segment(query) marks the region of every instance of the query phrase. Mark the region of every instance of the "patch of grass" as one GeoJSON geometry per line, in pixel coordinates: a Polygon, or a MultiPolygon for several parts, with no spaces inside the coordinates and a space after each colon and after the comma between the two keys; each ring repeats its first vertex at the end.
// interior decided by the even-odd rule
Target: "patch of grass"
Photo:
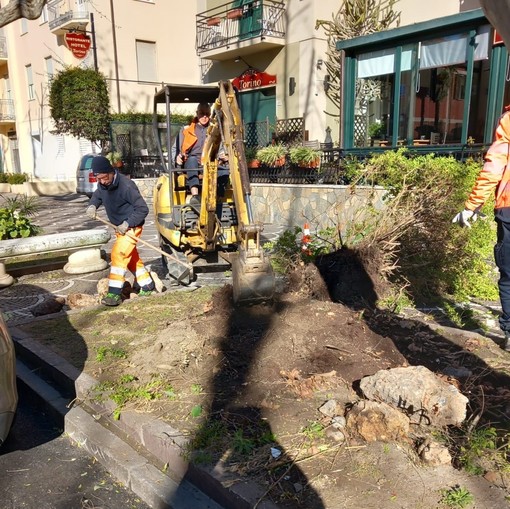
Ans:
{"type": "Polygon", "coordinates": [[[459,307],[448,302],[443,302],[442,307],[446,315],[456,326],[460,328],[471,329],[482,329],[486,328],[486,325],[477,319],[475,313],[471,309],[459,307]]]}
{"type": "Polygon", "coordinates": [[[441,503],[445,506],[454,509],[463,509],[469,506],[474,500],[474,496],[466,489],[457,485],[451,488],[442,490],[441,493],[442,494],[441,503]]]}
{"type": "Polygon", "coordinates": [[[119,359],[123,359],[127,358],[127,352],[122,349],[102,346],[97,349],[96,358],[96,362],[101,362],[105,361],[108,356],[110,356],[119,359]]]}
{"type": "Polygon", "coordinates": [[[194,383],[191,387],[191,393],[195,395],[199,395],[203,393],[203,387],[202,385],[198,383],[194,383]]]}
{"type": "Polygon", "coordinates": [[[117,381],[105,381],[95,386],[94,391],[96,395],[94,398],[100,401],[108,397],[117,405],[113,413],[114,420],[119,420],[122,409],[128,404],[138,405],[142,403],[156,400],[168,395],[170,393],[174,396],[175,394],[171,385],[159,377],[145,384],[137,384],[138,380],[134,375],[127,374],[122,376],[117,381]]]}
{"type": "Polygon", "coordinates": [[[325,433],[324,426],[320,423],[316,421],[313,421],[303,428],[302,432],[304,436],[310,440],[317,440],[323,438],[325,433]]]}
{"type": "Polygon", "coordinates": [[[252,452],[256,445],[253,439],[245,437],[242,429],[237,429],[234,433],[233,437],[232,446],[234,450],[238,453],[242,455],[246,455],[252,452]]]}
{"type": "Polygon", "coordinates": [[[487,427],[476,429],[466,436],[464,444],[460,447],[459,462],[462,467],[468,472],[477,475],[483,475],[486,470],[482,465],[493,464],[495,469],[508,472],[510,469],[509,457],[510,449],[509,436],[505,435],[499,438],[497,429],[493,427],[487,427]]]}

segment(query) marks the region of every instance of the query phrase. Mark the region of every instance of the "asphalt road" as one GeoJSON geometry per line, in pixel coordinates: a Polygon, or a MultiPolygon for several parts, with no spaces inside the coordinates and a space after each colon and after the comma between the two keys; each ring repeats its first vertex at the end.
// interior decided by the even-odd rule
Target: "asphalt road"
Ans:
{"type": "Polygon", "coordinates": [[[0,509],[150,509],[147,505],[113,478],[104,468],[84,451],[72,445],[70,441],[37,406],[33,405],[27,394],[21,392],[17,416],[10,435],[0,452],[0,509]]]}

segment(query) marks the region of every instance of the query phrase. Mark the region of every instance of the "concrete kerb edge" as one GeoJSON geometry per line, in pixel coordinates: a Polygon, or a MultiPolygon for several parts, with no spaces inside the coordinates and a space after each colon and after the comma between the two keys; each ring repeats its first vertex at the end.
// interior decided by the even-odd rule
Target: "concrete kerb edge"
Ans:
{"type": "MultiPolygon", "coordinates": [[[[12,333],[18,355],[29,359],[32,364],[36,359],[45,373],[58,384],[63,383],[67,387],[74,385],[76,396],[75,402],[62,398],[57,404],[53,404],[53,410],[63,415],[65,432],[78,444],[86,438],[86,430],[79,430],[79,422],[86,422],[82,413],[79,420],[74,420],[74,415],[84,411],[93,420],[105,420],[107,428],[119,430],[114,436],[123,435],[138,449],[145,450],[147,455],[160,462],[160,467],[167,466],[168,478],[178,483],[185,482],[184,477],[196,485],[209,496],[229,509],[250,509],[264,494],[263,488],[252,482],[241,482],[225,487],[223,483],[231,481],[235,478],[221,471],[221,467],[207,469],[189,463],[183,456],[187,441],[183,434],[166,423],[132,411],[122,411],[119,421],[112,418],[116,404],[110,399],[99,401],[90,396],[98,382],[88,374],[81,372],[61,357],[43,345],[39,344],[19,329],[13,328],[12,333]],[[81,407],[81,402],[90,408],[92,415],[81,407]],[[78,441],[72,437],[81,437],[78,441]]],[[[130,480],[117,475],[118,470],[109,464],[114,459],[109,459],[106,467],[143,499],[143,493],[138,493],[130,480]]],[[[277,509],[276,505],[268,501],[263,501],[257,506],[261,509],[277,509]]],[[[103,454],[98,457],[90,450],[89,452],[102,462],[110,457],[103,454]]],[[[160,501],[152,507],[168,507],[160,501]]]]}

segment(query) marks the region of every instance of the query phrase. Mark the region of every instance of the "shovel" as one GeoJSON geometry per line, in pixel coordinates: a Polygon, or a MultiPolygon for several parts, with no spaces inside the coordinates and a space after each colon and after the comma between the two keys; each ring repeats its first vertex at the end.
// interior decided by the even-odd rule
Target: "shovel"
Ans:
{"type": "MultiPolygon", "coordinates": [[[[185,267],[187,270],[182,277],[186,277],[192,270],[192,266],[182,261],[165,251],[133,235],[132,236],[129,231],[125,234],[134,240],[135,240],[161,254],[165,256],[175,262],[185,267]]],[[[108,226],[112,227],[112,228],[116,229],[115,225],[108,221],[96,215],[96,219],[108,226]]]]}

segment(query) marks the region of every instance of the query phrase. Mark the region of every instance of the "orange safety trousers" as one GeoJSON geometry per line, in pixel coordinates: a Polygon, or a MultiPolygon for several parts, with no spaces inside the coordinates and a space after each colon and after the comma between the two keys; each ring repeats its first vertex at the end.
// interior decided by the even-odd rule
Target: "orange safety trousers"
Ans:
{"type": "Polygon", "coordinates": [[[125,281],[127,270],[131,271],[135,275],[135,280],[141,288],[149,290],[153,289],[153,282],[140,257],[136,247],[137,240],[142,234],[143,228],[141,226],[129,229],[125,235],[121,235],[120,233],[116,233],[116,240],[113,245],[111,253],[111,265],[109,279],[109,292],[120,295],[125,281]]]}

